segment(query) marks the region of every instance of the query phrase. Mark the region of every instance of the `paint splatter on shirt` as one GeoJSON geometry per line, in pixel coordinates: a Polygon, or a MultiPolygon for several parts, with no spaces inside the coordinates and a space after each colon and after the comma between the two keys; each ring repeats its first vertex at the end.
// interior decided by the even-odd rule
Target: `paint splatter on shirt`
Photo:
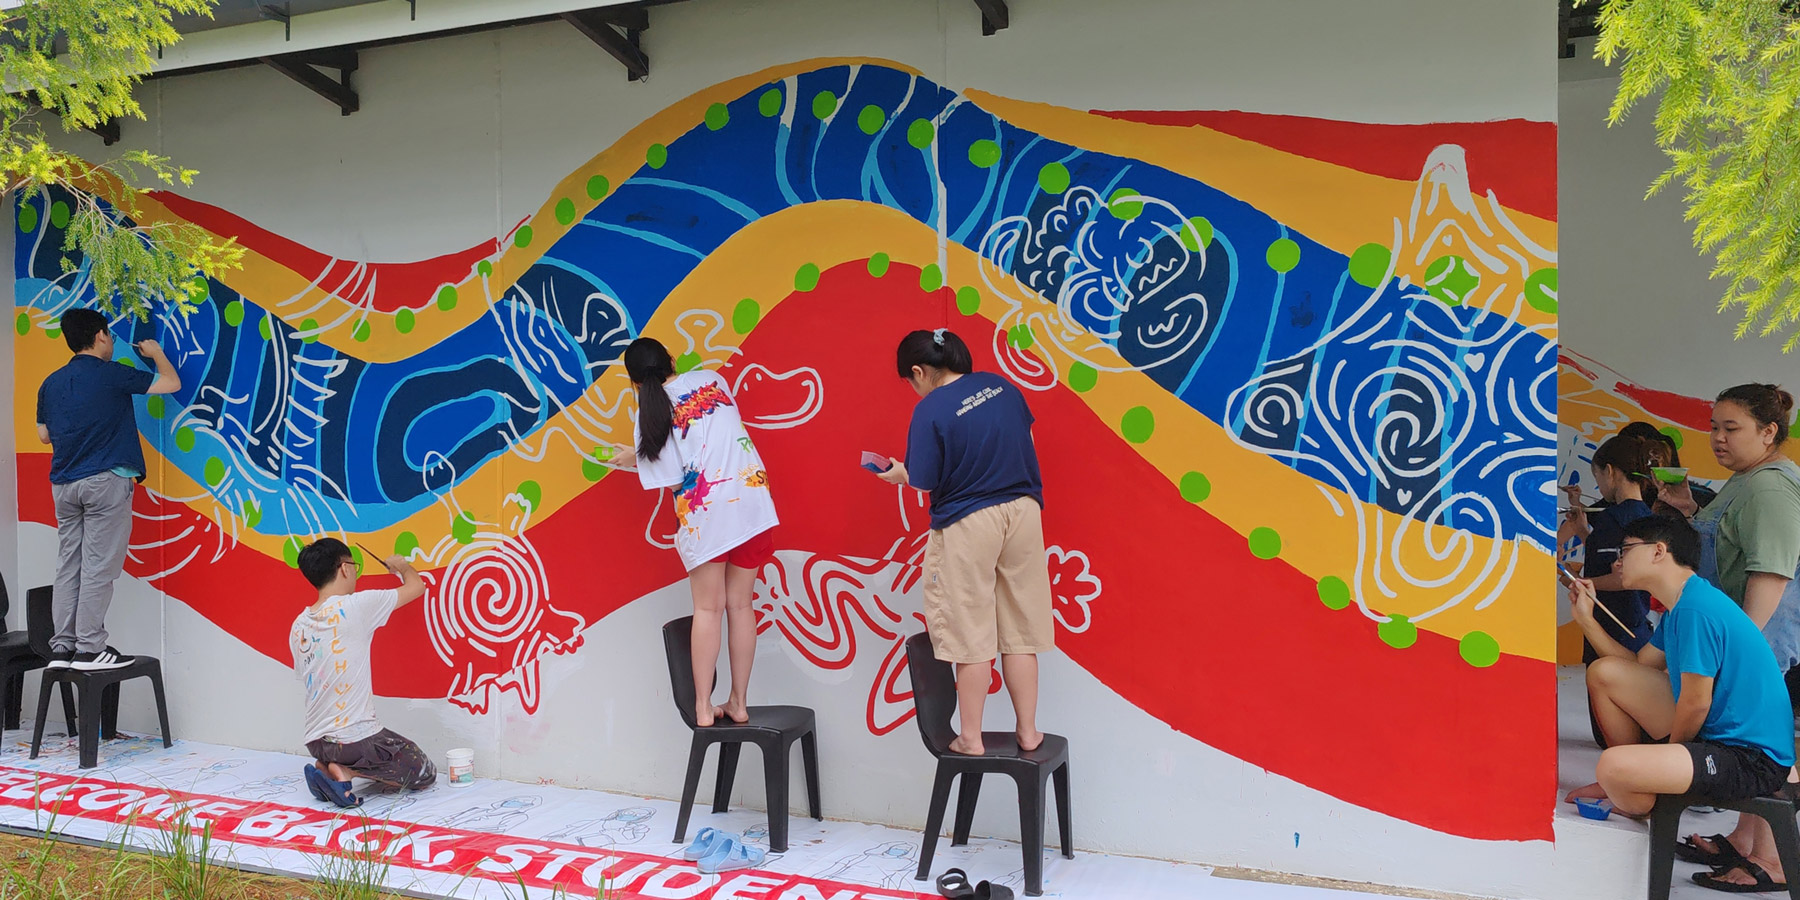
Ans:
{"type": "MultiPolygon", "coordinates": [[[[673,540],[687,570],[719,557],[779,522],[769,489],[769,478],[723,378],[707,369],[683,373],[663,386],[674,409],[674,430],[657,460],[639,459],[638,472],[642,485],[647,489],[673,489],[677,527],[673,540]]],[[[634,425],[633,443],[641,438],[634,425]]]]}

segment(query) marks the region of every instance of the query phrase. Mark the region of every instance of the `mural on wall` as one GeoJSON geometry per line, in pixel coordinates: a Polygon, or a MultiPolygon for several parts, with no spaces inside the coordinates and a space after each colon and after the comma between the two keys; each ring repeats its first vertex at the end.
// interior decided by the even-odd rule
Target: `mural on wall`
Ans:
{"type": "MultiPolygon", "coordinates": [[[[910,716],[902,639],[922,627],[916,590],[928,519],[921,495],[867,477],[858,450],[901,452],[913,396],[886,362],[903,332],[946,324],[971,339],[978,361],[1030,391],[1047,490],[1045,525],[1061,651],[1129,702],[1181,732],[1273,772],[1367,808],[1457,835],[1506,840],[1549,838],[1554,780],[1554,612],[1546,602],[1556,486],[1554,126],[1519,122],[1391,127],[1218,113],[1084,112],[947,89],[896,63],[815,59],[736,79],[669,106],[576,171],[504,239],[413,264],[335,260],[194,200],[157,194],[147,214],[197,223],[247,245],[245,270],[195,287],[200,312],[115,327],[164,342],[184,377],[181,393],[140,403],[138,421],[153,460],[127,567],[260,652],[287,665],[285,629],[310,592],[289,568],[306,540],[329,533],[412,557],[432,587],[377,637],[376,689],[385,696],[446,698],[480,715],[505,691],[538,712],[538,660],[580,650],[585,627],[679,578],[668,499],[605,465],[604,448],[631,435],[621,349],[639,334],[660,337],[686,367],[716,367],[734,387],[783,510],[779,555],[758,584],[760,627],[821,678],[878,659],[879,675],[857,690],[862,729],[889,734],[910,716]],[[244,584],[274,586],[247,602],[244,584]]],[[[16,407],[23,422],[40,379],[68,356],[53,326],[64,308],[93,301],[81,268],[62,270],[66,208],[50,196],[19,207],[16,407]]],[[[52,524],[43,447],[20,442],[21,519],[52,524]]]]}

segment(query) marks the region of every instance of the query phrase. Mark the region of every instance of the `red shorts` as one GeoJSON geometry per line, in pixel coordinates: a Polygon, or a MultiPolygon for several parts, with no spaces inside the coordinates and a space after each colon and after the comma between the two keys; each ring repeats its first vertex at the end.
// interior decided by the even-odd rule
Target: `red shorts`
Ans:
{"type": "Polygon", "coordinates": [[[774,558],[775,550],[772,539],[772,528],[756,535],[711,561],[722,562],[745,569],[756,570],[774,558]]]}

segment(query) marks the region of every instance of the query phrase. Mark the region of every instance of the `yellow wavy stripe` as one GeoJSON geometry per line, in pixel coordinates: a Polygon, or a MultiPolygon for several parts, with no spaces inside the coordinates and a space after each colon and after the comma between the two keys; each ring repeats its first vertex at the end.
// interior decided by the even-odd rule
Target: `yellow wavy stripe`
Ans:
{"type": "Polygon", "coordinates": [[[1732,473],[1719,464],[1710,451],[1710,434],[1656,416],[1628,397],[1596,382],[1571,365],[1561,364],[1558,372],[1559,422],[1572,428],[1585,439],[1597,445],[1618,432],[1626,424],[1632,421],[1647,421],[1663,429],[1672,429],[1680,433],[1681,461],[1690,471],[1690,477],[1710,480],[1728,478],[1732,473]]]}
{"type": "MultiPolygon", "coordinates": [[[[1128,366],[1109,348],[1083,346],[1083,352],[1103,368],[1094,388],[1080,395],[1097,416],[1117,430],[1126,411],[1142,405],[1155,417],[1154,435],[1135,449],[1176,487],[1188,472],[1201,471],[1212,483],[1202,508],[1241,534],[1272,528],[1282,537],[1282,558],[1314,579],[1335,576],[1360,589],[1369,606],[1381,612],[1414,616],[1466,594],[1459,603],[1418,626],[1457,639],[1477,629],[1495,637],[1503,652],[1545,660],[1554,658],[1554,621],[1532,584],[1549,584],[1549,555],[1521,542],[1495,542],[1439,526],[1430,527],[1357,501],[1233,441],[1232,436],[1140,373],[1120,371],[1128,366]],[[1357,561],[1391,555],[1406,561],[1416,581],[1446,580],[1434,588],[1406,588],[1391,571],[1384,576],[1357,561]],[[1454,560],[1435,562],[1430,548],[1501,560],[1494,572],[1457,574],[1454,560]],[[1361,527],[1367,552],[1359,556],[1357,530],[1361,527]]],[[[705,260],[675,289],[643,331],[681,353],[684,346],[703,356],[705,366],[722,365],[733,348],[685,337],[677,324],[687,319],[728,321],[738,299],[749,295],[769,311],[791,292],[798,265],[809,262],[823,270],[885,251],[896,262],[922,267],[945,259],[951,286],[973,286],[981,295],[980,315],[1006,326],[1027,321],[1039,337],[1031,352],[1066,373],[1070,359],[1051,347],[1059,330],[1072,334],[1054,307],[1002,273],[986,272],[996,287],[983,284],[982,258],[954,242],[940,247],[933,232],[897,210],[854,201],[829,201],[790,209],[752,223],[705,260]]],[[[520,447],[533,461],[511,454],[483,467],[457,495],[478,521],[502,514],[469,504],[468,497],[499,497],[527,478],[543,486],[541,515],[548,515],[589,486],[581,471],[585,455],[602,436],[629,435],[629,420],[621,407],[608,410],[626,386],[624,373],[612,368],[583,397],[520,447]]],[[[358,537],[385,551],[403,530],[415,533],[427,549],[451,528],[448,512],[435,506],[387,529],[358,537]]],[[[204,492],[172,468],[153,464],[152,487],[180,498],[204,492]]],[[[19,354],[20,384],[35,384],[56,360],[36,352],[19,354]]],[[[251,534],[243,540],[262,552],[279,555],[283,538],[251,534]]],[[[224,523],[233,513],[214,506],[206,515],[224,523]]]]}
{"type": "MultiPolygon", "coordinates": [[[[1047,104],[1015,100],[972,89],[964,93],[978,105],[1016,126],[1049,139],[1161,167],[1199,181],[1251,205],[1300,233],[1347,256],[1368,242],[1395,249],[1395,215],[1403,216],[1413,206],[1416,183],[1384,177],[1279,150],[1203,126],[1172,126],[1134,122],[1047,104]]],[[[1556,222],[1508,208],[1505,216],[1534,244],[1552,253],[1556,246],[1556,222]]],[[[1525,305],[1496,304],[1490,307],[1528,326],[1555,327],[1556,315],[1525,305]]],[[[1424,284],[1427,261],[1407,258],[1418,246],[1401,246],[1403,259],[1396,264],[1395,276],[1408,275],[1415,284],[1424,284]]],[[[1490,215],[1489,227],[1499,228],[1490,215]]]]}

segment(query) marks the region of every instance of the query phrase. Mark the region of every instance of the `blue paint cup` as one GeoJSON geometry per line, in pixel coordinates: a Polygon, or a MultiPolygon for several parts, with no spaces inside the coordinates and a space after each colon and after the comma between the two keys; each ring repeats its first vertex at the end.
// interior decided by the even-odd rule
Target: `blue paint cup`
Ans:
{"type": "Polygon", "coordinates": [[[1578,798],[1575,802],[1581,816],[1595,820],[1605,820],[1609,817],[1613,807],[1609,800],[1599,799],[1578,798]]]}

